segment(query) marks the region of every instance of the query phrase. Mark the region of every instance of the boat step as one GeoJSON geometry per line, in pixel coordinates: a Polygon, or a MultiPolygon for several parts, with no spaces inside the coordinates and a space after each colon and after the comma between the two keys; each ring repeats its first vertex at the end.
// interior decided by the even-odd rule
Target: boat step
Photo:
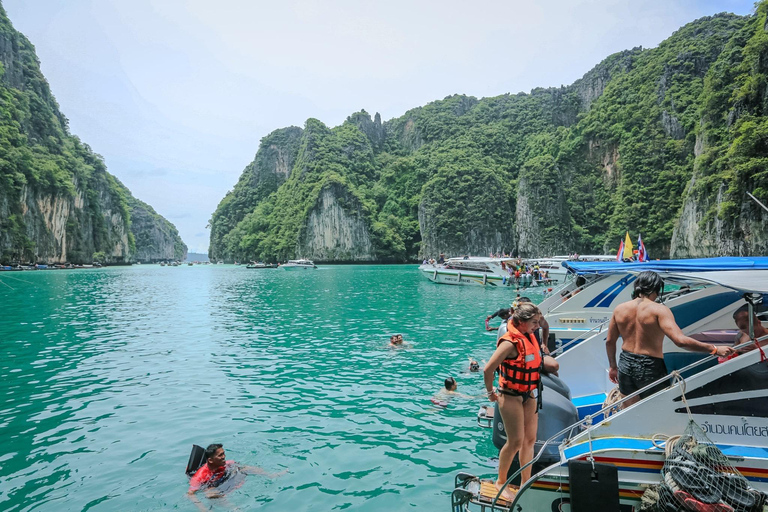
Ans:
{"type": "Polygon", "coordinates": [[[500,497],[493,506],[492,504],[498,493],[498,491],[492,480],[481,480],[473,475],[461,474],[457,478],[457,485],[452,495],[453,511],[467,510],[469,504],[479,506],[481,511],[508,511],[512,503],[500,497]]]}

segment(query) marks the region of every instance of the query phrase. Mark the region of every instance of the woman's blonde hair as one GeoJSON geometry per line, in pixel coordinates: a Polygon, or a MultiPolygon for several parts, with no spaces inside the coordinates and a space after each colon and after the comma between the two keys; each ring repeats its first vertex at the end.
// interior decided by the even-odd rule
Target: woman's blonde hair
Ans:
{"type": "Polygon", "coordinates": [[[523,322],[529,321],[535,317],[541,314],[540,310],[533,304],[528,302],[524,302],[517,305],[512,314],[512,319],[514,324],[517,325],[523,322]]]}

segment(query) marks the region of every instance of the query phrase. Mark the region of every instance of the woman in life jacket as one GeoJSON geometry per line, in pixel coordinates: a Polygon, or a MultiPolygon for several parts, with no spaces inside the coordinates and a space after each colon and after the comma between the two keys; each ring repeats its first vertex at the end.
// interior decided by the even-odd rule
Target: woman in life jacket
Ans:
{"type": "MultiPolygon", "coordinates": [[[[499,470],[496,487],[501,490],[507,479],[508,472],[515,455],[519,452],[520,467],[524,466],[532,459],[537,432],[538,420],[538,398],[540,394],[540,374],[542,366],[542,357],[539,345],[532,333],[538,326],[540,311],[533,303],[518,303],[507,324],[507,332],[497,341],[497,348],[484,368],[484,381],[490,402],[497,401],[508,439],[499,454],[499,470]],[[498,388],[493,390],[494,374],[498,368],[500,377],[498,388]]],[[[522,471],[521,484],[531,477],[531,466],[522,471]]],[[[511,501],[514,490],[505,489],[502,496],[511,501]]]]}

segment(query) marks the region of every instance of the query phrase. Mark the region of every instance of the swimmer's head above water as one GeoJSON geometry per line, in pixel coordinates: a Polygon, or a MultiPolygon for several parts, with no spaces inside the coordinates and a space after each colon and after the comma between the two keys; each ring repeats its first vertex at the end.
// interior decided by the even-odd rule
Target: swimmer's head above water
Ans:
{"type": "Polygon", "coordinates": [[[469,368],[471,372],[478,372],[479,370],[479,363],[475,360],[470,358],[469,363],[469,368]]]}
{"type": "Polygon", "coordinates": [[[451,391],[456,391],[457,387],[457,383],[453,377],[449,377],[445,379],[444,384],[446,390],[451,391]]]}
{"type": "Polygon", "coordinates": [[[400,345],[403,343],[403,339],[402,335],[398,334],[397,334],[390,336],[390,344],[393,345],[400,345]]]}
{"type": "Polygon", "coordinates": [[[205,459],[209,466],[213,469],[224,466],[226,462],[226,455],[222,444],[216,443],[208,445],[205,451],[205,459]]]}

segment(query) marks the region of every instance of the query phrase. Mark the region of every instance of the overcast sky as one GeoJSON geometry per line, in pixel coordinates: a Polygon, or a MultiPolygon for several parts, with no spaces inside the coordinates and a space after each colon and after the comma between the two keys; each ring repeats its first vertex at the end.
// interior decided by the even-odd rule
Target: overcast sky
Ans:
{"type": "Polygon", "coordinates": [[[260,138],[277,128],[302,124],[311,116],[335,127],[354,111],[380,112],[384,120],[402,115],[406,110],[457,92],[482,97],[572,83],[609,54],[638,46],[654,47],[682,25],[700,17],[726,11],[749,15],[753,10],[753,0],[687,1],[664,0],[442,1],[392,0],[369,1],[133,0],[3,0],[3,4],[14,26],[32,41],[53,92],[70,123],[70,130],[105,158],[108,168],[140,199],[148,203],[177,226],[190,251],[207,252],[209,234],[206,225],[212,212],[255,155],[260,138]]]}

